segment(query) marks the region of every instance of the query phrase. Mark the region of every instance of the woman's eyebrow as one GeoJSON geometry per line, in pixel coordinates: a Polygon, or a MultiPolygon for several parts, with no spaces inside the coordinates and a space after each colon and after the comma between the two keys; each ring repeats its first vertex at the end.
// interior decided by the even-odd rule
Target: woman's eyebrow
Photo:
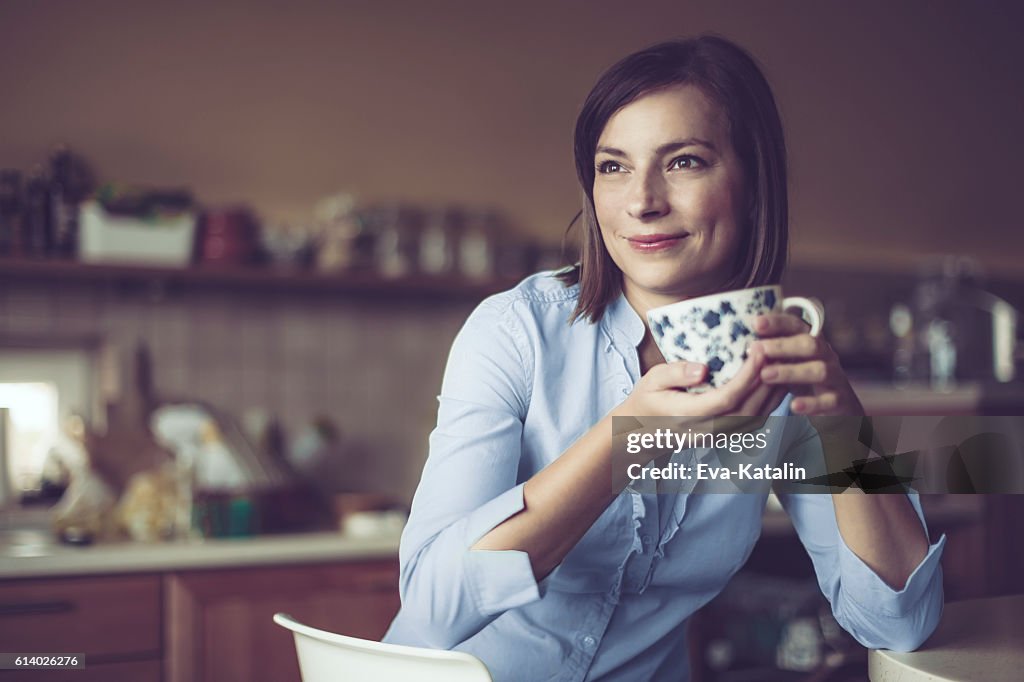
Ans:
{"type": "MultiPolygon", "coordinates": [[[[688,147],[695,146],[702,146],[712,151],[717,152],[716,147],[710,142],[697,137],[686,138],[686,139],[669,142],[660,146],[655,150],[655,154],[659,156],[688,147]]],[[[628,158],[628,154],[617,148],[606,146],[597,146],[596,152],[624,158],[628,158]]]]}
{"type": "Polygon", "coordinates": [[[700,138],[692,137],[687,139],[667,143],[662,145],[657,148],[656,153],[660,155],[668,153],[692,146],[702,146],[712,151],[718,152],[716,148],[710,141],[704,140],[700,138]]]}

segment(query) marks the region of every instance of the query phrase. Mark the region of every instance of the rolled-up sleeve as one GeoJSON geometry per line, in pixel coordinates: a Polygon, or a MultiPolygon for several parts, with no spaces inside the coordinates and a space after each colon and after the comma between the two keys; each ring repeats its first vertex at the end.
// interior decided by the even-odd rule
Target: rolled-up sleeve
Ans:
{"type": "Polygon", "coordinates": [[[469,638],[506,610],[540,599],[542,588],[535,579],[528,554],[517,550],[497,551],[470,549],[480,537],[524,508],[523,485],[518,479],[523,423],[529,400],[530,347],[515,320],[513,299],[497,296],[482,303],[467,320],[452,346],[441,391],[437,425],[431,435],[429,454],[400,545],[400,590],[403,607],[384,640],[448,649],[469,638]]]}
{"type": "MultiPolygon", "coordinates": [[[[946,539],[944,535],[928,547],[928,551],[901,589],[894,589],[886,583],[848,547],[839,530],[831,494],[822,493],[808,494],[791,493],[778,495],[813,562],[819,585],[840,625],[866,647],[908,651],[916,650],[931,634],[940,621],[944,600],[940,560],[946,539]]],[[[919,518],[926,536],[928,531],[918,495],[912,494],[907,496],[919,518]]],[[[804,440],[800,447],[821,447],[815,438],[804,440]]]]}

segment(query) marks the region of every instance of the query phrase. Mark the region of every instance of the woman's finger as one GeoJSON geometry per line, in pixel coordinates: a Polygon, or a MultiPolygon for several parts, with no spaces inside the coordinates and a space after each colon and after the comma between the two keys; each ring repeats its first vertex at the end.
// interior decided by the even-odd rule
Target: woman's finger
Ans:
{"type": "MultiPolygon", "coordinates": [[[[760,383],[758,374],[763,363],[763,356],[756,352],[752,352],[734,377],[722,387],[708,390],[702,393],[691,393],[677,392],[673,395],[664,389],[685,387],[678,383],[671,382],[680,380],[668,370],[663,370],[656,376],[653,368],[650,372],[653,381],[652,388],[657,391],[659,386],[666,394],[658,399],[669,414],[677,416],[708,416],[734,413],[748,394],[760,383]]],[[[699,385],[703,380],[703,373],[701,379],[692,385],[699,385]]],[[[706,372],[706,366],[700,365],[702,372],[706,372]]]]}
{"type": "Polygon", "coordinates": [[[755,390],[747,404],[743,407],[752,414],[767,416],[778,407],[789,392],[788,388],[783,386],[774,386],[763,384],[755,390]]]}
{"type": "Polygon", "coordinates": [[[802,396],[794,399],[791,405],[791,409],[794,413],[807,415],[826,414],[835,411],[839,404],[839,397],[837,393],[832,391],[828,391],[814,396],[802,396]]]}
{"type": "Polygon", "coordinates": [[[663,390],[689,388],[701,384],[704,380],[707,369],[706,365],[700,363],[684,361],[674,361],[655,366],[649,372],[650,390],[663,390]]]}
{"type": "Polygon", "coordinates": [[[761,371],[759,379],[768,384],[787,384],[810,385],[821,384],[827,381],[829,377],[829,366],[824,360],[811,360],[811,361],[792,363],[774,363],[766,365],[761,371]]]}
{"type": "Polygon", "coordinates": [[[808,359],[823,356],[825,342],[821,339],[805,333],[791,336],[786,336],[755,341],[752,345],[757,347],[768,360],[785,360],[808,359]]]}
{"type": "Polygon", "coordinates": [[[765,338],[806,334],[811,327],[804,320],[797,316],[783,312],[775,312],[758,315],[754,322],[754,330],[759,338],[765,338]]]}
{"type": "Polygon", "coordinates": [[[718,417],[714,419],[713,423],[715,431],[736,432],[747,433],[764,427],[767,420],[772,411],[779,405],[786,394],[786,388],[761,384],[756,387],[746,398],[741,405],[734,413],[725,417],[718,417]]]}
{"type": "Polygon", "coordinates": [[[737,414],[737,410],[741,409],[750,394],[762,384],[759,378],[760,371],[764,361],[764,355],[759,350],[752,350],[736,375],[723,386],[698,396],[701,400],[703,408],[711,414],[737,414]]]}
{"type": "Polygon", "coordinates": [[[750,416],[761,415],[765,406],[769,400],[771,395],[777,390],[777,387],[761,383],[747,395],[735,411],[735,415],[750,416]]]}

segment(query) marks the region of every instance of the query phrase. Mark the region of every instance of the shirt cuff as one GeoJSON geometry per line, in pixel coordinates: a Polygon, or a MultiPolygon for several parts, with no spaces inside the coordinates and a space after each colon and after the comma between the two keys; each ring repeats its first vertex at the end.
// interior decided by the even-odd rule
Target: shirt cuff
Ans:
{"type": "Polygon", "coordinates": [[[467,520],[465,542],[466,551],[464,561],[465,576],[471,593],[481,614],[492,615],[538,600],[543,596],[542,586],[536,581],[528,553],[520,550],[486,550],[470,549],[478,540],[499,524],[525,508],[524,495],[524,484],[519,484],[474,511],[467,520]]]}
{"type": "Polygon", "coordinates": [[[840,533],[839,538],[839,568],[844,592],[863,608],[881,612],[891,617],[901,617],[913,609],[930,585],[939,565],[946,538],[944,534],[935,543],[930,546],[925,556],[911,574],[902,590],[895,590],[886,583],[848,547],[840,533]]]}

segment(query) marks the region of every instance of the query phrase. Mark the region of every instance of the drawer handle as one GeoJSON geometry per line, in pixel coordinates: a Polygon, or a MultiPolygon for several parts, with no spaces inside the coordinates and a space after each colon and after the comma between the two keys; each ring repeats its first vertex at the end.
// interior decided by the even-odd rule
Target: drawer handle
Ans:
{"type": "Polygon", "coordinates": [[[66,600],[60,600],[56,601],[0,604],[0,617],[7,616],[16,616],[63,613],[75,610],[74,603],[66,600]]]}

